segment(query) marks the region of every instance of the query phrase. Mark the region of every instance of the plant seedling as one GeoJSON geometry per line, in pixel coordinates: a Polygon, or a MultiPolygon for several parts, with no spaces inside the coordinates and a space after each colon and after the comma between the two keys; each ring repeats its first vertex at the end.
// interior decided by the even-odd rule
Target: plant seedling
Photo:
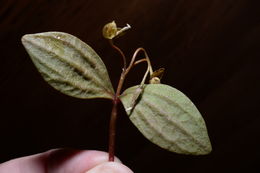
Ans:
{"type": "Polygon", "coordinates": [[[114,21],[103,26],[103,35],[114,49],[119,52],[122,57],[123,63],[122,71],[116,91],[113,89],[106,67],[101,59],[98,55],[92,48],[82,41],[74,36],[63,32],[48,32],[33,34],[27,34],[22,37],[22,42],[25,48],[38,70],[46,81],[53,87],[63,93],[70,96],[83,99],[101,98],[110,99],[113,103],[109,128],[109,161],[114,161],[115,141],[116,131],[117,109],[119,102],[123,102],[122,103],[128,116],[131,121],[144,136],[152,142],[163,148],[180,154],[203,155],[210,153],[212,149],[205,123],[199,111],[187,96],[178,90],[168,85],[162,84],[160,81],[164,71],[163,67],[153,72],[152,65],[147,53],[144,48],[139,48],[135,51],[129,64],[127,66],[127,61],[125,56],[121,49],[114,44],[115,39],[125,34],[125,32],[131,28],[130,25],[119,29],[114,21]],[[147,63],[147,69],[139,85],[128,88],[121,94],[121,90],[127,75],[131,69],[141,63],[147,63]],[[136,61],[137,55],[143,51],[144,57],[136,61]]]}

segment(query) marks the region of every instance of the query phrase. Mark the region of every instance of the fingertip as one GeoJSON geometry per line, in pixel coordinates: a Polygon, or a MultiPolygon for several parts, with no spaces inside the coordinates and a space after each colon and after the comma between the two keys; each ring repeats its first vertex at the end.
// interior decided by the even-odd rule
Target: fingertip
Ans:
{"type": "Polygon", "coordinates": [[[102,163],[107,162],[108,156],[109,155],[105,152],[92,150],[81,151],[83,150],[74,150],[58,149],[60,150],[55,150],[51,151],[48,157],[47,166],[47,170],[51,173],[77,173],[84,172],[91,169],[96,166],[102,163]]]}
{"type": "Polygon", "coordinates": [[[103,163],[99,165],[98,165],[90,170],[84,173],[133,173],[133,171],[129,169],[129,168],[122,164],[117,162],[106,162],[104,163],[103,163]]]}

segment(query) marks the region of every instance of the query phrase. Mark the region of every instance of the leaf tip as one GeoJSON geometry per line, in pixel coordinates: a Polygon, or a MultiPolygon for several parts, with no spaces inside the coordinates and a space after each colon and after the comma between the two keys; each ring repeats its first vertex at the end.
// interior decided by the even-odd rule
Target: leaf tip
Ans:
{"type": "Polygon", "coordinates": [[[27,34],[23,36],[22,36],[21,40],[22,44],[26,47],[27,44],[28,46],[28,42],[32,39],[32,34],[27,34]]]}
{"type": "Polygon", "coordinates": [[[201,149],[195,154],[193,155],[207,155],[211,153],[212,151],[212,146],[210,141],[208,137],[207,143],[206,146],[205,144],[203,148],[199,148],[201,149]]]}
{"type": "Polygon", "coordinates": [[[208,148],[205,148],[204,156],[205,155],[210,154],[212,151],[212,146],[209,140],[209,143],[207,147],[208,148]]]}

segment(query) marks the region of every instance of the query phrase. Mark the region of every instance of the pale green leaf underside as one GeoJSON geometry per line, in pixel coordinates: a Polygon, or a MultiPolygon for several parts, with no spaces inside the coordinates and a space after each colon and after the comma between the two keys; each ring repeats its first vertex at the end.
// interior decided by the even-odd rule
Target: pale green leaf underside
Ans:
{"type": "Polygon", "coordinates": [[[204,120],[198,110],[188,97],[176,89],[167,85],[159,84],[149,84],[145,86],[143,93],[139,98],[135,106],[132,111],[129,111],[133,101],[133,94],[138,86],[128,88],[120,97],[130,119],[143,135],[148,139],[161,147],[174,152],[182,154],[203,155],[211,152],[211,145],[204,120]]]}
{"type": "Polygon", "coordinates": [[[86,99],[93,98],[104,98],[113,99],[114,91],[105,66],[101,59],[93,49],[76,37],[66,33],[60,32],[46,32],[44,33],[32,34],[24,35],[22,38],[22,42],[35,65],[47,82],[52,86],[63,93],[74,97],[86,99]]]}

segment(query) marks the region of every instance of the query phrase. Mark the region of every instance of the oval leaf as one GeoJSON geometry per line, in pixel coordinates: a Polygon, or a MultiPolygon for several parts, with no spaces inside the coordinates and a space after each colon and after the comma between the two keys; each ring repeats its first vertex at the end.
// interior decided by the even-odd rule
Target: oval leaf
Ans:
{"type": "Polygon", "coordinates": [[[46,81],[52,86],[63,93],[74,97],[86,99],[93,98],[104,98],[113,99],[114,91],[105,66],[101,59],[91,47],[74,36],[66,33],[58,32],[47,32],[43,33],[23,35],[22,42],[28,53],[36,66],[46,81]]]}
{"type": "Polygon", "coordinates": [[[132,107],[136,91],[140,86],[135,86],[128,89],[120,96],[120,98],[130,119],[143,135],[148,139],[161,147],[174,152],[182,154],[203,155],[211,152],[211,144],[208,135],[204,120],[198,110],[188,97],[176,89],[167,85],[159,84],[149,84],[145,86],[142,94],[137,100],[134,107],[132,107]]]}

